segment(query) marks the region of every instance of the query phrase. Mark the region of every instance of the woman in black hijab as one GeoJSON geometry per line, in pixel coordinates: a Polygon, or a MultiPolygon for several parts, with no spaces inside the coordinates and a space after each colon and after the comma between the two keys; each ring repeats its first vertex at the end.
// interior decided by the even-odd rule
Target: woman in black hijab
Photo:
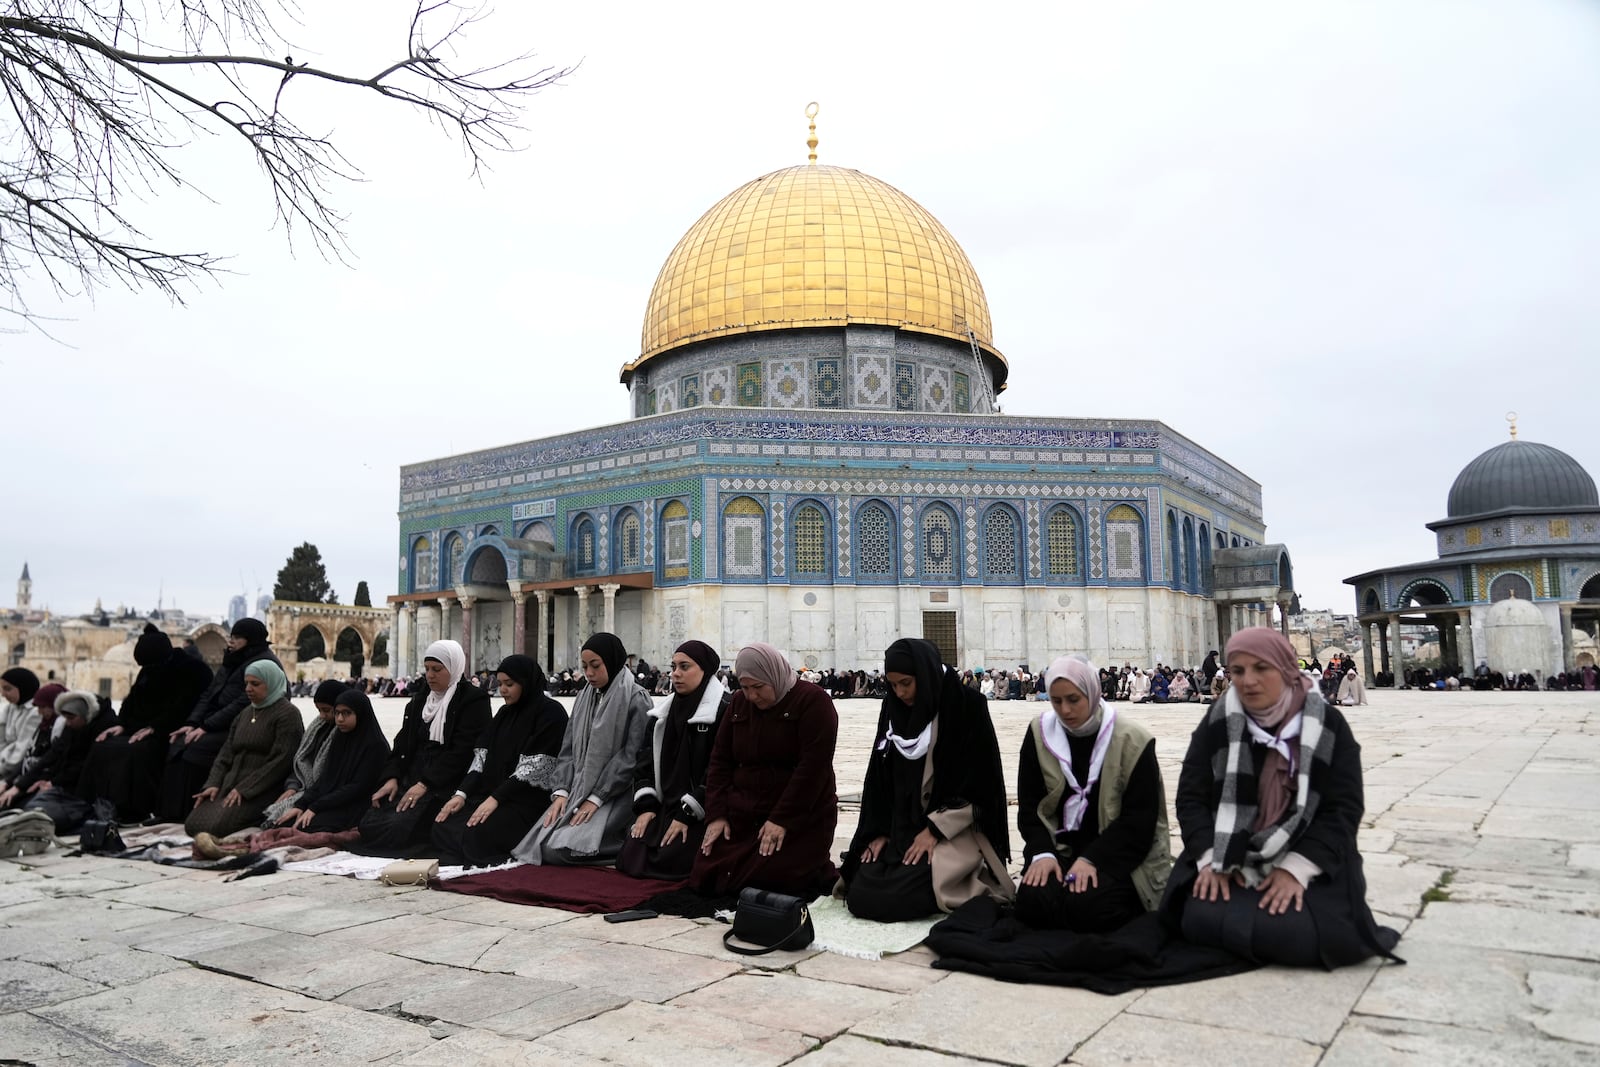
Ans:
{"type": "Polygon", "coordinates": [[[842,867],[847,907],[858,917],[882,921],[899,921],[951,910],[983,892],[1003,901],[1014,898],[1014,888],[1006,869],[1009,853],[1006,797],[997,742],[985,699],[942,663],[936,645],[922,639],[900,639],[885,652],[885,672],[891,691],[884,699],[863,788],[860,820],[842,867]]]}
{"type": "Polygon", "coordinates": [[[721,661],[716,650],[700,640],[689,640],[674,650],[670,665],[672,694],[659,700],[651,713],[652,739],[634,767],[632,788],[635,819],[615,865],[618,870],[633,877],[679,880],[689,877],[697,849],[704,838],[706,778],[715,736],[732,695],[715,676],[721,661]]]}
{"type": "Polygon", "coordinates": [[[506,699],[486,730],[465,778],[436,818],[431,837],[441,863],[484,867],[503,863],[550,803],[550,777],[568,720],[567,711],[547,694],[547,678],[534,658],[521,654],[506,657],[497,668],[499,692],[506,699]]]}
{"type": "Polygon", "coordinates": [[[334,697],[334,730],[321,772],[276,824],[310,833],[346,831],[355,828],[370,805],[370,796],[377,786],[390,752],[390,746],[382,731],[369,698],[360,689],[349,688],[334,697]]]}

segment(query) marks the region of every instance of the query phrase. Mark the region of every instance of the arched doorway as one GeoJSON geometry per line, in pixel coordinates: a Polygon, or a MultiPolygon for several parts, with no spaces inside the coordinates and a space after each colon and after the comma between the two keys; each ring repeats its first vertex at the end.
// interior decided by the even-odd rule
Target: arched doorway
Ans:
{"type": "Polygon", "coordinates": [[[361,635],[353,627],[347,626],[338,633],[332,659],[349,665],[349,677],[360,678],[366,662],[366,651],[361,635]]]}
{"type": "Polygon", "coordinates": [[[320,630],[316,627],[309,624],[301,628],[296,639],[296,655],[299,662],[304,663],[312,659],[324,657],[327,651],[325,640],[320,630]]]}

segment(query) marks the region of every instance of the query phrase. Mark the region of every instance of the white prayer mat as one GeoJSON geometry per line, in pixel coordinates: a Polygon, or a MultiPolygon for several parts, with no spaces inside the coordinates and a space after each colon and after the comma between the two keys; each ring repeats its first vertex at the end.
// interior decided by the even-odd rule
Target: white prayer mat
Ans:
{"type": "Polygon", "coordinates": [[[892,954],[909,950],[922,942],[933,925],[945,918],[942,914],[922,919],[892,923],[884,923],[857,918],[850,913],[842,900],[827,896],[810,904],[810,915],[817,936],[811,947],[858,959],[878,960],[886,953],[892,954]]]}

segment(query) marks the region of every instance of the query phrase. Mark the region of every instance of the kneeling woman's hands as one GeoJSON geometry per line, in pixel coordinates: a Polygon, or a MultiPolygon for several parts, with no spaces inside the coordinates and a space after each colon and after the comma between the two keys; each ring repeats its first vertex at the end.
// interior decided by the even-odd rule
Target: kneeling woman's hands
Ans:
{"type": "Polygon", "coordinates": [[[1209,902],[1220,899],[1225,902],[1230,900],[1230,882],[1238,876],[1214,871],[1208,865],[1198,869],[1192,893],[1193,898],[1209,902]]]}
{"type": "Polygon", "coordinates": [[[1261,885],[1261,899],[1258,907],[1266,909],[1270,915],[1284,914],[1292,903],[1296,911],[1302,911],[1304,888],[1295,877],[1283,868],[1275,868],[1261,885]]]}

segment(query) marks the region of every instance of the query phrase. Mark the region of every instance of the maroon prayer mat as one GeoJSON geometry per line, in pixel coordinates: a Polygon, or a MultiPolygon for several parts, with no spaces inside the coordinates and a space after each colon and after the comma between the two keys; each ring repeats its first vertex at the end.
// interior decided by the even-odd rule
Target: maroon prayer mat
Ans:
{"type": "Polygon", "coordinates": [[[581,913],[608,913],[636,908],[655,895],[684,887],[687,882],[632,878],[611,868],[524,865],[516,867],[431,882],[431,888],[490,898],[507,902],[556,908],[581,913]]]}

